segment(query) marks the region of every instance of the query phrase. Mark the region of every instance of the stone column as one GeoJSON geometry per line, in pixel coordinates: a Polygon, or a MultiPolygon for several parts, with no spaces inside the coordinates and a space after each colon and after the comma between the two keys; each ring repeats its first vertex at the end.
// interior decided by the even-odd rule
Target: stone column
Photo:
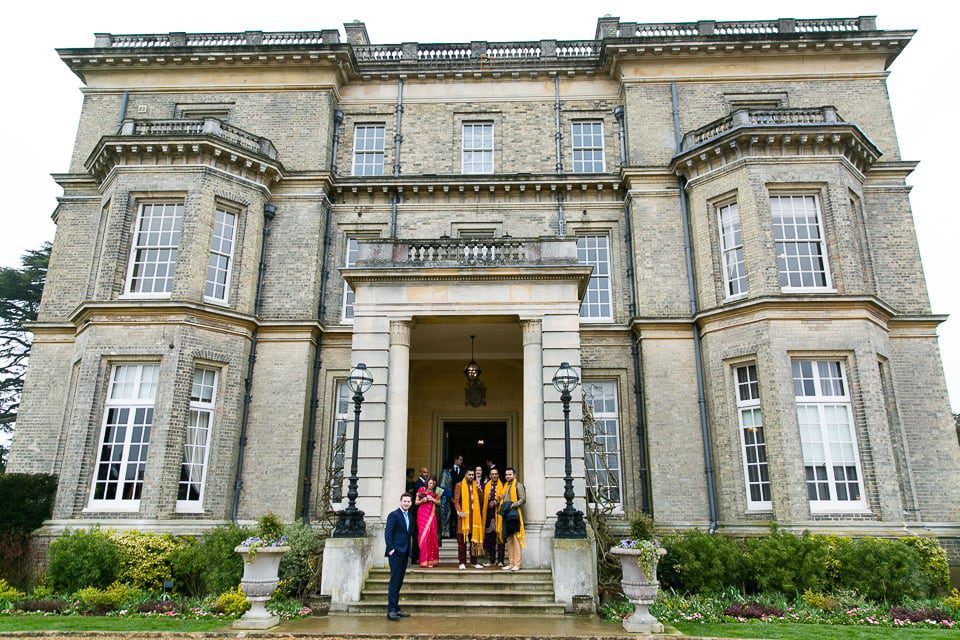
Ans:
{"type": "Polygon", "coordinates": [[[530,522],[543,523],[546,515],[546,503],[543,410],[543,382],[542,321],[538,319],[521,320],[523,351],[523,474],[521,478],[527,492],[527,500],[524,517],[530,522]]]}
{"type": "Polygon", "coordinates": [[[390,339],[388,360],[389,382],[387,390],[387,406],[384,442],[383,483],[383,506],[380,518],[385,521],[394,503],[398,502],[400,493],[405,485],[405,469],[407,457],[407,441],[409,398],[409,370],[411,330],[414,322],[407,320],[391,320],[390,325],[390,339]]]}

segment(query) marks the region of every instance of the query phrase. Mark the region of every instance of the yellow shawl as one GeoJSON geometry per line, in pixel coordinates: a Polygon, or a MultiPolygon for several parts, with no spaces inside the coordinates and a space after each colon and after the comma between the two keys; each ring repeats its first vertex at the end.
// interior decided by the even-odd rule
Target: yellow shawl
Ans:
{"type": "MultiPolygon", "coordinates": [[[[494,488],[492,483],[488,481],[487,485],[484,487],[483,504],[483,523],[487,522],[488,511],[491,491],[494,488]]],[[[502,519],[499,513],[499,509],[495,509],[494,515],[495,519],[495,530],[497,534],[497,541],[502,543],[501,525],[502,527],[502,519]]],[[[498,498],[502,493],[502,483],[498,478],[496,485],[496,489],[493,493],[494,498],[498,498]]]]}
{"type": "MultiPolygon", "coordinates": [[[[505,495],[509,492],[508,498],[511,502],[515,502],[519,499],[517,498],[516,479],[508,484],[503,484],[501,489],[498,490],[497,497],[502,500],[505,495]]],[[[522,509],[518,509],[520,517],[519,529],[516,534],[517,541],[525,548],[525,531],[523,522],[522,509]]],[[[498,517],[497,526],[498,540],[502,538],[502,518],[498,517]]]]}
{"type": "Polygon", "coordinates": [[[460,483],[460,500],[459,511],[467,514],[466,518],[461,518],[459,530],[464,534],[465,541],[481,544],[483,543],[483,526],[482,513],[479,507],[479,494],[475,481],[471,486],[468,482],[466,478],[460,483]],[[469,535],[466,533],[467,526],[469,526],[469,535]]]}

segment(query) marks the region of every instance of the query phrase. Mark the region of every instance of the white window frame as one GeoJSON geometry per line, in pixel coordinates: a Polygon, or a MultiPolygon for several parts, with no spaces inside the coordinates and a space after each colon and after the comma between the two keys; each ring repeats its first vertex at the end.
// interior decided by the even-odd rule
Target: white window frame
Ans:
{"type": "Polygon", "coordinates": [[[716,215],[721,253],[721,263],[724,291],[724,301],[730,301],[748,296],[748,287],[742,229],[737,200],[725,202],[716,206],[716,215]],[[727,213],[731,219],[731,232],[729,236],[725,232],[724,217],[727,213]],[[731,270],[735,270],[736,277],[731,277],[731,270]],[[734,287],[738,288],[736,292],[730,291],[734,287]]]}
{"type": "MultiPolygon", "coordinates": [[[[606,421],[612,424],[612,433],[606,433],[604,447],[605,455],[616,457],[616,485],[619,500],[615,504],[614,513],[623,513],[623,496],[624,492],[622,442],[620,431],[621,422],[620,415],[619,388],[618,381],[614,379],[587,380],[583,382],[584,394],[589,400],[595,422],[606,421]],[[611,451],[607,446],[612,438],[615,442],[615,450],[611,451]],[[608,406],[598,406],[598,391],[600,395],[599,401],[608,406]]],[[[584,455],[585,475],[590,473],[589,452],[585,450],[584,455]]],[[[588,477],[587,487],[593,486],[588,477]]],[[[613,485],[608,483],[605,488],[609,490],[613,485]]]]}
{"type": "Polygon", "coordinates": [[[385,161],[385,125],[381,123],[355,123],[354,128],[354,141],[352,159],[352,167],[351,176],[383,176],[385,161]],[[358,148],[361,140],[366,141],[367,137],[366,130],[373,130],[374,145],[372,149],[358,148]],[[373,167],[373,172],[358,173],[358,168],[365,168],[373,167]],[[372,158],[373,162],[362,162],[358,163],[358,159],[366,159],[372,158]],[[378,148],[377,144],[377,131],[380,131],[378,148]],[[359,135],[362,130],[364,135],[359,135]]]}
{"type": "Polygon", "coordinates": [[[774,192],[769,194],[769,206],[774,238],[775,257],[778,270],[778,280],[782,275],[779,252],[777,254],[777,245],[784,243],[799,244],[812,242],[810,239],[801,239],[797,238],[777,240],[776,235],[776,224],[774,224],[774,200],[780,201],[791,198],[811,198],[814,204],[814,209],[817,221],[816,227],[819,237],[816,241],[819,246],[820,254],[823,264],[823,270],[824,284],[812,286],[790,286],[788,274],[788,285],[780,285],[781,291],[791,293],[800,293],[809,292],[828,293],[835,292],[833,286],[822,213],[819,194],[810,192],[774,192]]]}
{"type": "MultiPolygon", "coordinates": [[[[341,308],[341,324],[352,324],[354,320],[354,313],[355,293],[351,288],[349,284],[344,279],[343,286],[343,296],[341,308]]],[[[346,240],[344,258],[344,267],[349,268],[355,266],[359,250],[358,237],[348,236],[346,240]]]]}
{"type": "Polygon", "coordinates": [[[578,264],[594,267],[590,279],[584,299],[581,304],[579,314],[581,322],[611,322],[613,318],[613,292],[611,278],[611,246],[609,234],[601,233],[585,233],[577,235],[578,264]],[[606,262],[601,261],[598,256],[596,260],[590,261],[589,252],[600,252],[600,246],[586,247],[581,247],[581,241],[598,240],[603,240],[606,256],[606,262]],[[589,298],[592,292],[597,292],[598,297],[605,289],[607,296],[607,301],[590,302],[589,298]],[[590,315],[594,307],[598,307],[597,315],[590,315]],[[581,258],[581,251],[588,252],[586,257],[581,258]],[[600,266],[605,267],[605,273],[600,273],[600,266]],[[588,314],[584,315],[586,307],[588,314]]]}
{"type": "Polygon", "coordinates": [[[870,512],[866,500],[864,479],[859,450],[845,363],[842,359],[829,357],[821,358],[801,358],[791,358],[791,371],[793,380],[799,432],[804,466],[804,488],[807,492],[811,513],[859,512],[870,512]],[[829,495],[829,499],[810,499],[807,472],[807,468],[814,466],[808,463],[816,452],[815,448],[817,444],[821,445],[824,471],[829,495]],[[838,461],[843,466],[853,466],[857,475],[858,500],[839,500],[835,470],[838,461]],[[839,410],[844,414],[849,434],[850,443],[829,442],[829,430],[825,416],[828,409],[839,410]],[[811,363],[812,382],[814,395],[798,395],[799,389],[795,366],[805,362],[811,363]],[[839,366],[839,378],[826,378],[840,385],[842,394],[824,393],[820,363],[839,366]],[[811,409],[816,410],[819,444],[804,437],[804,413],[811,409]],[[832,449],[834,445],[842,446],[849,444],[852,460],[835,461],[832,449]]]}
{"type": "Polygon", "coordinates": [[[219,371],[215,368],[204,366],[198,366],[194,369],[191,385],[188,420],[184,437],[183,454],[181,459],[180,474],[177,485],[178,497],[175,511],[182,513],[202,513],[209,468],[209,459],[218,391],[219,371]],[[188,447],[197,445],[190,442],[190,430],[200,430],[200,416],[206,416],[206,431],[200,463],[199,493],[196,499],[180,499],[181,486],[195,484],[195,479],[183,480],[184,468],[190,465],[196,465],[196,462],[188,462],[188,447]],[[210,389],[210,396],[207,400],[195,394],[198,373],[201,377],[200,383],[201,395],[206,387],[210,389]],[[207,379],[208,374],[213,379],[207,379]]]}
{"type": "Polygon", "coordinates": [[[84,511],[138,512],[140,504],[140,497],[122,498],[130,468],[142,465],[139,478],[135,475],[132,483],[136,492],[138,486],[141,493],[145,484],[144,475],[154,423],[156,394],[159,380],[159,363],[135,363],[116,363],[111,368],[101,426],[92,474],[89,502],[84,511]],[[110,446],[110,453],[113,458],[115,449],[120,446],[120,457],[113,462],[118,466],[115,478],[116,493],[114,498],[96,498],[99,483],[108,485],[113,482],[99,480],[99,473],[102,465],[113,466],[108,462],[104,462],[105,446],[110,446]],[[105,443],[111,410],[128,410],[128,417],[124,425],[123,441],[109,444],[105,443]],[[150,432],[145,439],[135,443],[131,441],[136,425],[135,419],[139,410],[149,411],[150,419],[142,424],[149,425],[150,432]],[[115,392],[126,385],[117,378],[121,371],[132,373],[132,378],[128,378],[133,394],[128,397],[115,397],[115,392]],[[152,385],[152,394],[148,397],[141,397],[145,379],[148,385],[152,385]],[[131,461],[132,447],[143,447],[138,450],[140,459],[131,461]],[[144,376],[145,371],[150,371],[150,375],[144,376]]]}
{"type": "MultiPolygon", "coordinates": [[[[484,121],[465,121],[461,123],[461,173],[474,175],[477,174],[491,174],[495,173],[496,162],[495,153],[495,130],[493,121],[484,121]],[[490,143],[489,148],[485,146],[472,146],[468,148],[467,143],[467,127],[471,128],[476,127],[486,128],[489,127],[490,133],[490,143]],[[486,169],[485,164],[481,159],[481,170],[474,169],[478,163],[474,161],[472,155],[470,160],[471,170],[468,171],[468,154],[483,154],[490,153],[490,161],[489,170],[486,169]]],[[[471,135],[471,142],[475,141],[477,136],[471,135]]]]}
{"type": "Polygon", "coordinates": [[[758,372],[756,363],[750,362],[737,364],[732,367],[733,381],[738,420],[738,426],[748,511],[772,511],[772,484],[769,477],[769,462],[767,457],[765,435],[760,404],[758,372]],[[752,490],[755,486],[760,493],[760,500],[754,499],[752,490]],[[757,481],[751,480],[751,467],[756,468],[757,481]],[[764,484],[771,499],[763,500],[764,484]],[[754,451],[756,461],[751,461],[749,455],[751,447],[754,451]],[[740,378],[741,370],[746,373],[746,382],[742,382],[740,378]],[[747,443],[748,432],[753,436],[754,442],[747,443]],[[767,480],[763,479],[763,468],[767,471],[767,480]]]}
{"type": "MultiPolygon", "coordinates": [[[[347,452],[352,446],[352,440],[349,428],[354,418],[354,410],[351,393],[345,380],[338,380],[334,387],[334,405],[333,427],[331,431],[331,441],[330,456],[332,460],[331,469],[335,475],[339,466],[340,473],[340,501],[334,501],[335,494],[331,489],[330,495],[330,505],[333,510],[339,510],[346,507],[347,499],[346,492],[347,472],[347,452]],[[342,434],[344,438],[344,444],[342,452],[336,448],[336,442],[342,434]],[[338,466],[337,459],[338,455],[340,459],[338,466]]],[[[331,486],[336,482],[336,475],[326,479],[331,486]]]]}
{"type": "MultiPolygon", "coordinates": [[[[578,120],[571,122],[571,164],[573,173],[602,173],[606,172],[605,153],[604,125],[603,120],[597,119],[589,119],[587,120],[578,120]],[[600,147],[576,145],[577,137],[576,128],[583,125],[599,125],[599,129],[600,147]],[[591,169],[583,168],[587,163],[580,160],[580,168],[577,167],[578,163],[576,156],[576,151],[587,151],[594,152],[599,151],[600,155],[599,164],[599,169],[595,168],[597,161],[594,159],[590,161],[591,169]]],[[[590,135],[592,137],[597,134],[591,132],[590,135]]],[[[582,140],[583,135],[582,131],[580,135],[582,140]]]]}
{"type": "Polygon", "coordinates": [[[223,206],[216,206],[214,214],[214,222],[211,234],[211,241],[208,259],[206,277],[204,285],[204,301],[225,305],[229,303],[231,279],[233,267],[233,256],[235,247],[239,217],[237,212],[223,206]],[[211,268],[217,269],[218,274],[221,269],[211,263],[218,258],[226,259],[226,266],[222,269],[225,273],[225,280],[222,284],[210,279],[210,272],[211,268]],[[223,214],[225,221],[232,219],[232,224],[229,238],[222,235],[217,236],[218,222],[218,214],[223,214]],[[219,286],[223,286],[223,297],[218,297],[207,294],[208,287],[212,285],[215,289],[219,286]],[[228,249],[223,251],[224,241],[228,242],[228,249]]]}
{"type": "Polygon", "coordinates": [[[170,298],[173,289],[184,215],[184,205],[182,201],[170,200],[140,202],[132,235],[131,248],[128,263],[123,298],[170,298]],[[134,291],[134,273],[138,264],[149,264],[138,262],[139,252],[152,250],[173,251],[173,260],[164,264],[171,264],[171,271],[166,279],[169,280],[169,291],[134,291]],[[176,244],[165,244],[161,245],[139,244],[142,231],[141,226],[144,221],[144,212],[149,207],[175,207],[174,219],[179,218],[179,228],[175,228],[172,232],[176,234],[176,244]]]}

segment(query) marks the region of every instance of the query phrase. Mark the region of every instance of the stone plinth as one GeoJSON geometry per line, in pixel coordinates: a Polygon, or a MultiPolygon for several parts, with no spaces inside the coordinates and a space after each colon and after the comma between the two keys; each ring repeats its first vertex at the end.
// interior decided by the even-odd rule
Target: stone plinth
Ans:
{"type": "Polygon", "coordinates": [[[568,612],[573,611],[573,595],[589,595],[596,602],[597,592],[596,543],[594,537],[583,539],[552,539],[552,561],[555,601],[563,603],[568,612]]]}
{"type": "Polygon", "coordinates": [[[328,538],[325,545],[323,557],[323,569],[320,592],[331,596],[331,611],[345,611],[348,604],[359,601],[362,587],[365,580],[368,567],[372,560],[371,555],[373,540],[368,536],[360,538],[328,538]]]}

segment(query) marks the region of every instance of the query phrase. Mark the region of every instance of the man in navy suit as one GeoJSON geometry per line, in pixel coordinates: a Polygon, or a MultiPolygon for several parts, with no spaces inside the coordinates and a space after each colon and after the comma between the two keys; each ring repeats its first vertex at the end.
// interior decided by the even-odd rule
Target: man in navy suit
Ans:
{"type": "Polygon", "coordinates": [[[410,617],[408,613],[401,610],[399,606],[399,594],[403,583],[411,548],[411,536],[413,529],[412,516],[410,508],[413,501],[411,495],[405,492],[400,497],[400,508],[390,513],[386,521],[385,534],[386,549],[385,554],[388,560],[390,575],[388,594],[387,618],[393,621],[397,621],[404,617],[410,617]]]}

